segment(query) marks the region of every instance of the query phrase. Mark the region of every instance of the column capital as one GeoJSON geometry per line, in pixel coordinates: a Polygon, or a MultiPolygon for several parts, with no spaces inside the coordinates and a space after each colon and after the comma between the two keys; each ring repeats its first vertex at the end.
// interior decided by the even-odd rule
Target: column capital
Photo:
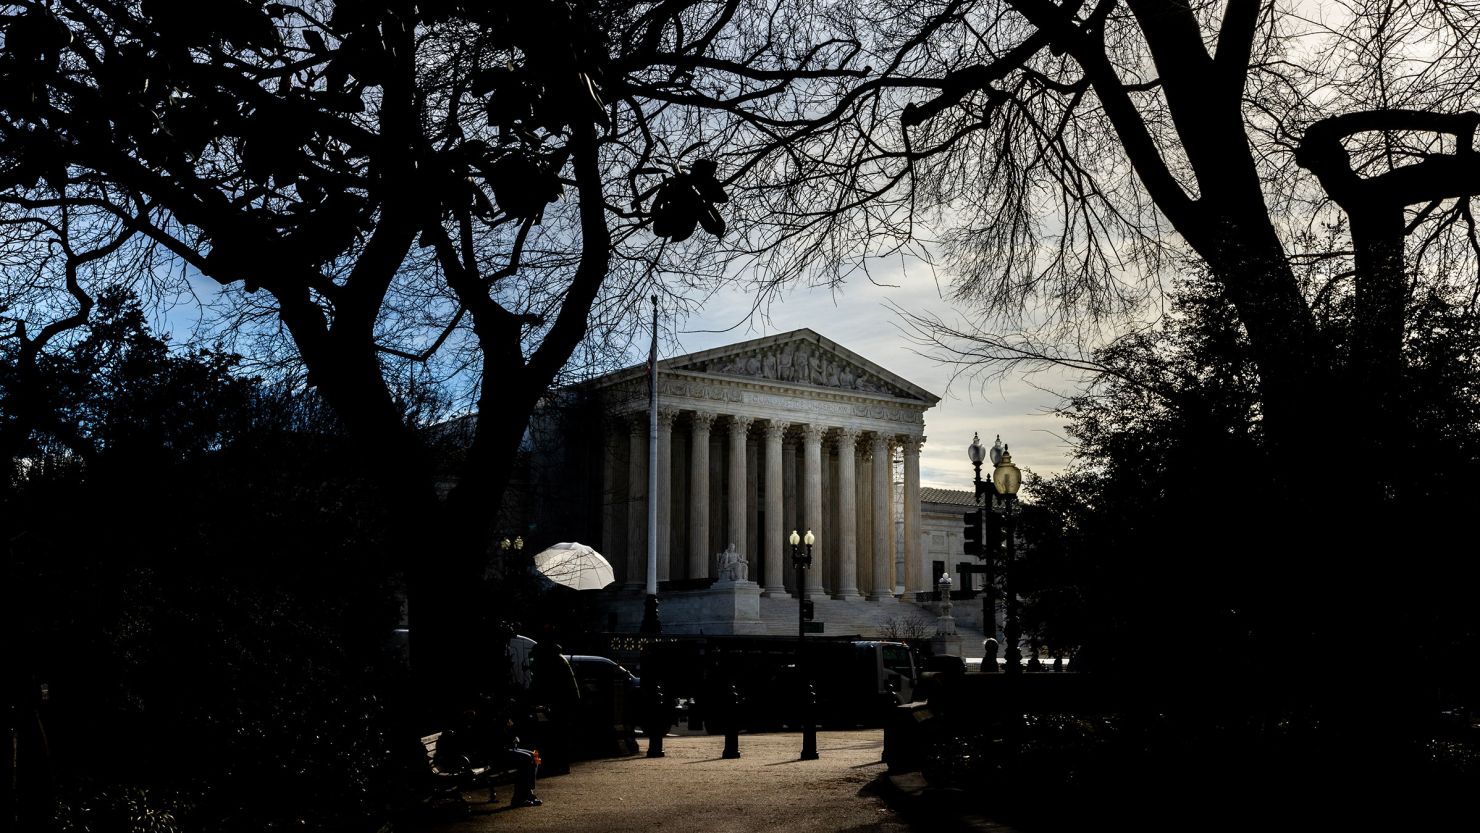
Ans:
{"type": "Polygon", "coordinates": [[[705,432],[710,431],[718,416],[716,413],[707,411],[693,411],[690,415],[691,428],[701,430],[705,432]]]}
{"type": "Polygon", "coordinates": [[[657,415],[660,429],[671,430],[681,412],[677,409],[671,408],[659,407],[657,415]]]}
{"type": "Polygon", "coordinates": [[[762,429],[765,435],[768,440],[783,441],[790,424],[790,423],[773,419],[769,419],[765,424],[762,429]]]}
{"type": "Polygon", "coordinates": [[[912,435],[906,434],[898,436],[898,441],[907,456],[918,455],[925,441],[924,435],[912,435]]]}
{"type": "Polygon", "coordinates": [[[840,451],[847,449],[851,450],[855,450],[856,442],[861,433],[858,429],[845,427],[839,427],[833,437],[834,447],[840,451]]]}
{"type": "Polygon", "coordinates": [[[631,412],[625,416],[629,433],[634,436],[646,436],[649,428],[649,421],[647,412],[631,412]]]}
{"type": "Polygon", "coordinates": [[[809,443],[820,443],[824,434],[828,430],[826,426],[813,423],[805,423],[801,425],[801,430],[804,440],[809,443]]]}
{"type": "Polygon", "coordinates": [[[872,448],[873,454],[888,454],[891,444],[891,437],[881,432],[873,432],[870,441],[872,448]]]}
{"type": "Polygon", "coordinates": [[[731,434],[743,434],[747,433],[750,426],[755,420],[751,417],[741,416],[730,416],[729,429],[731,434]]]}

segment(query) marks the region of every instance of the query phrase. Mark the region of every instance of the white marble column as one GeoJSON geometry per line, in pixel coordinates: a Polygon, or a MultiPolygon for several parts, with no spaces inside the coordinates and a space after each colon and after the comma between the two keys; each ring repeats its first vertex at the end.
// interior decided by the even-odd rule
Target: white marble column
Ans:
{"type": "Polygon", "coordinates": [[[893,571],[894,591],[897,597],[901,596],[905,593],[906,577],[905,563],[903,555],[903,521],[902,478],[897,487],[893,480],[894,474],[894,453],[902,448],[896,438],[890,437],[890,555],[893,571]]]}
{"type": "Polygon", "coordinates": [[[871,441],[861,436],[856,445],[855,493],[857,557],[856,562],[857,587],[861,594],[873,586],[872,486],[871,441]]]}
{"type": "Polygon", "coordinates": [[[838,472],[835,493],[838,537],[834,575],[833,599],[852,599],[858,597],[857,582],[857,562],[856,447],[859,433],[856,429],[842,428],[837,432],[836,447],[838,458],[838,472]]]}
{"type": "Polygon", "coordinates": [[[765,528],[761,533],[763,538],[765,594],[769,596],[785,596],[783,545],[789,532],[784,525],[784,493],[782,452],[784,437],[788,424],[772,419],[764,427],[765,444],[764,453],[765,528]]]}
{"type": "Polygon", "coordinates": [[[679,579],[685,578],[688,573],[687,545],[689,540],[688,522],[691,514],[689,504],[691,489],[689,482],[691,470],[689,458],[690,449],[687,439],[687,424],[680,416],[680,421],[675,423],[672,450],[672,495],[671,508],[672,528],[670,534],[670,578],[679,579]]]}
{"type": "Polygon", "coordinates": [[[888,437],[880,433],[874,433],[871,446],[873,475],[872,509],[872,535],[873,547],[872,588],[869,594],[870,600],[893,598],[891,543],[893,528],[891,521],[892,488],[889,444],[888,437]]]}
{"type": "Polygon", "coordinates": [[[602,433],[601,535],[601,553],[609,559],[613,557],[618,550],[619,517],[618,508],[619,489],[618,478],[618,446],[622,438],[616,427],[608,424],[602,433]]]}
{"type": "Polygon", "coordinates": [[[743,557],[747,550],[746,532],[747,524],[746,510],[747,506],[747,432],[752,419],[748,417],[731,417],[729,430],[728,515],[729,541],[743,557]]]}
{"type": "Polygon", "coordinates": [[[747,441],[746,472],[746,504],[745,508],[746,528],[744,538],[748,548],[742,553],[749,566],[749,580],[760,581],[760,569],[763,553],[760,543],[762,531],[758,527],[759,514],[761,510],[759,488],[759,482],[761,470],[761,444],[752,438],[747,441]]]}
{"type": "Polygon", "coordinates": [[[689,503],[690,515],[687,578],[705,578],[709,577],[710,543],[710,439],[712,426],[717,415],[709,412],[694,412],[690,424],[690,485],[689,503]]]}
{"type": "Polygon", "coordinates": [[[824,442],[821,449],[821,507],[820,528],[816,531],[819,543],[813,567],[818,573],[825,593],[830,595],[836,586],[836,557],[838,540],[836,518],[836,498],[835,494],[837,474],[836,456],[830,438],[824,433],[824,442]]]}
{"type": "Polygon", "coordinates": [[[629,423],[628,501],[626,571],[624,589],[644,589],[646,578],[647,479],[647,445],[649,425],[646,413],[631,416],[629,423]]]}
{"type": "Polygon", "coordinates": [[[710,449],[710,510],[709,514],[710,540],[706,555],[708,566],[707,575],[714,576],[717,565],[716,555],[725,549],[728,539],[725,520],[727,505],[724,500],[726,483],[725,458],[725,450],[726,438],[712,435],[710,449]]]}
{"type": "MultiPolygon", "coordinates": [[[[804,505],[803,533],[811,529],[818,538],[823,534],[821,489],[822,437],[826,429],[822,425],[806,424],[803,428],[804,470],[804,505]]],[[[821,564],[816,561],[816,556],[822,549],[814,546],[814,559],[813,568],[806,571],[806,592],[811,596],[819,595],[822,590],[821,564]]]]}
{"type": "MultiPolygon", "coordinates": [[[[788,539],[791,531],[798,529],[797,449],[795,439],[784,439],[782,458],[783,464],[784,501],[783,530],[788,539]]],[[[785,584],[788,591],[794,594],[799,592],[795,582],[794,568],[790,564],[790,559],[788,554],[785,569],[785,584]]]]}
{"type": "Polygon", "coordinates": [[[922,562],[919,469],[919,453],[925,437],[907,435],[901,438],[904,451],[904,537],[906,564],[906,594],[930,590],[930,572],[922,562]]]}
{"type": "Polygon", "coordinates": [[[672,431],[678,412],[670,408],[660,408],[658,414],[658,458],[657,499],[658,519],[657,562],[657,581],[666,581],[670,580],[672,544],[672,507],[673,503],[672,482],[672,431]]]}

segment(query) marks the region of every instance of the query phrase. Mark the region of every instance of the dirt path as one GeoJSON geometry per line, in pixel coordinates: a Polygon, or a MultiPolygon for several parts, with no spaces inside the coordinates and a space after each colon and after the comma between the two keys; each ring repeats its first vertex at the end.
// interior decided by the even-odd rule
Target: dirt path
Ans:
{"type": "Polygon", "coordinates": [[[541,781],[537,791],[546,804],[534,808],[508,809],[511,788],[501,787],[496,805],[478,803],[485,796],[474,793],[471,818],[436,828],[437,833],[484,833],[489,830],[528,833],[591,831],[669,831],[673,833],[759,833],[763,831],[861,833],[904,833],[911,829],[876,797],[859,793],[881,773],[882,731],[821,732],[818,737],[819,761],[798,762],[800,735],[791,733],[740,736],[741,759],[722,759],[723,738],[700,735],[669,736],[665,741],[666,758],[650,759],[643,756],[576,763],[570,774],[541,781]]]}

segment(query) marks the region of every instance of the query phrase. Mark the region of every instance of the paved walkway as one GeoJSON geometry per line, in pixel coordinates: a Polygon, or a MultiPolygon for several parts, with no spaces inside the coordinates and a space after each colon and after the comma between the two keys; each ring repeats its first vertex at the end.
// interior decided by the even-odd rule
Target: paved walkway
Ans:
{"type": "Polygon", "coordinates": [[[486,793],[471,794],[470,818],[434,828],[437,833],[481,833],[499,831],[530,833],[589,831],[669,831],[673,833],[759,833],[763,831],[863,833],[905,833],[912,829],[868,789],[884,768],[880,761],[883,745],[882,730],[818,733],[819,760],[799,762],[800,734],[778,733],[740,736],[741,759],[722,759],[723,736],[672,735],[664,740],[665,758],[646,759],[646,738],[639,756],[576,763],[569,774],[540,781],[537,791],[545,803],[542,807],[509,809],[512,787],[500,786],[497,804],[480,804],[486,793]]]}

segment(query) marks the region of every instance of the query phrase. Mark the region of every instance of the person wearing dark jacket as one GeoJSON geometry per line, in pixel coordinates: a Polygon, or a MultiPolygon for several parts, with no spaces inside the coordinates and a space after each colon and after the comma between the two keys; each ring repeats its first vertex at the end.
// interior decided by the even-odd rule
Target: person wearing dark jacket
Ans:
{"type": "MultiPolygon", "coordinates": [[[[514,723],[510,714],[496,715],[487,710],[481,714],[477,709],[464,710],[461,722],[455,728],[444,731],[437,744],[437,768],[451,772],[469,772],[476,767],[485,766],[493,770],[515,770],[515,790],[510,807],[540,806],[542,802],[534,793],[539,761],[533,752],[520,746],[519,738],[514,734],[514,723]]],[[[490,783],[488,800],[492,804],[496,799],[495,788],[490,783]]]]}
{"type": "Polygon", "coordinates": [[[563,655],[562,647],[549,637],[539,641],[531,653],[531,683],[530,696],[536,712],[537,744],[548,773],[561,774],[569,771],[574,745],[573,728],[580,702],[580,688],[570,663],[563,655]]]}

